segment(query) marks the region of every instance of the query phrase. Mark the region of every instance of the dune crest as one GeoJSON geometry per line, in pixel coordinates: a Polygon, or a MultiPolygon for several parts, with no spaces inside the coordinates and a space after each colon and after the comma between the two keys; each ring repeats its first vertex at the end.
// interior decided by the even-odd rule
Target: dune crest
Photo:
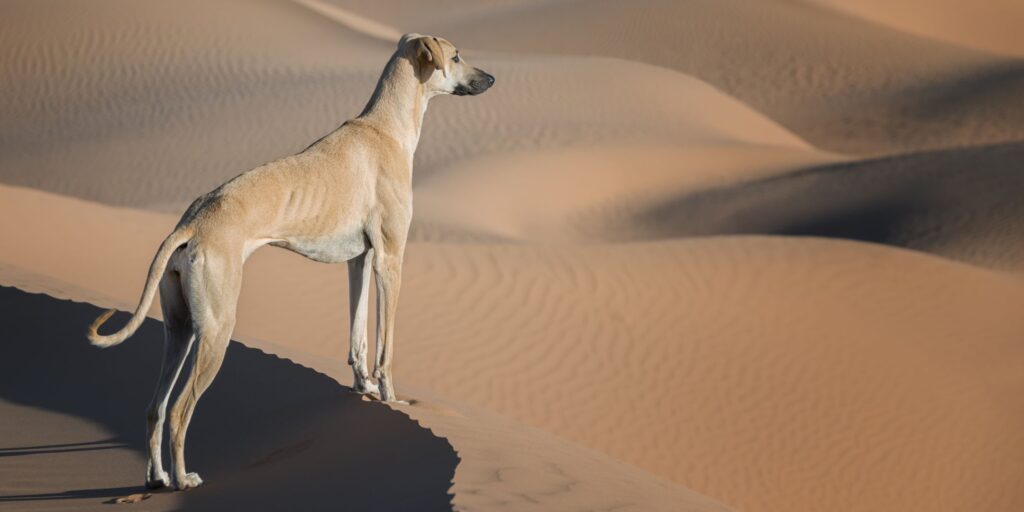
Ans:
{"type": "Polygon", "coordinates": [[[918,35],[991,52],[1020,57],[1024,56],[1024,37],[1020,36],[1019,28],[1024,21],[1024,5],[1014,0],[986,0],[967,3],[950,0],[935,1],[905,0],[894,1],[864,0],[816,0],[821,4],[879,23],[918,35]]]}
{"type": "Polygon", "coordinates": [[[304,6],[333,20],[348,28],[371,36],[386,42],[393,42],[398,40],[403,34],[394,28],[360,16],[329,3],[317,0],[292,0],[297,4],[304,6]]]}

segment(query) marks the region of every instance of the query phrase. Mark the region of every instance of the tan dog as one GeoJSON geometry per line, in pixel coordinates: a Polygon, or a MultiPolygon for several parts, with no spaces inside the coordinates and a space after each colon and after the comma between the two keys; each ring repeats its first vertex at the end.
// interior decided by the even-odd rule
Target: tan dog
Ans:
{"type": "Polygon", "coordinates": [[[184,450],[186,431],[198,399],[212,382],[221,365],[232,333],[244,262],[253,251],[266,244],[285,248],[324,263],[348,262],[351,324],[349,364],[353,366],[355,391],[365,393],[379,392],[383,401],[396,401],[391,371],[395,321],[404,250],[412,214],[412,165],[428,100],[439,94],[478,95],[494,84],[494,77],[465,63],[452,43],[436,37],[407,34],[400,40],[363,112],[298,154],[265,165],[242,174],[193,202],[153,259],[139,305],[127,325],[115,334],[100,335],[97,330],[114,312],[108,310],[91,326],[88,336],[93,345],[108,347],[122,342],[140,327],[159,287],[165,328],[165,351],[160,379],[148,412],[148,465],[146,485],[152,488],[170,485],[161,461],[162,432],[168,398],[191,350],[193,368],[170,413],[170,437],[176,488],[186,489],[203,483],[196,473],[186,473],[184,450]],[[375,272],[378,298],[377,358],[373,374],[380,386],[371,381],[366,364],[368,286],[371,266],[375,272]]]}

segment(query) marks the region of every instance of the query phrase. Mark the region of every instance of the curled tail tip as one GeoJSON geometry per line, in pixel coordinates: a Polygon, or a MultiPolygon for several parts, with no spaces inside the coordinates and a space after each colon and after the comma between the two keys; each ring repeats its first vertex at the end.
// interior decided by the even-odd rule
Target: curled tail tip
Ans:
{"type": "Polygon", "coordinates": [[[192,227],[184,226],[178,228],[167,237],[154,257],[150,267],[143,293],[138,306],[129,322],[117,332],[106,335],[99,334],[98,330],[115,312],[115,310],[109,310],[100,315],[91,325],[87,333],[87,337],[93,346],[108,347],[119,344],[132,335],[142,324],[157,292],[161,276],[164,272],[172,254],[181,245],[187,243],[193,234],[192,227]]]}
{"type": "Polygon", "coordinates": [[[114,314],[116,310],[111,309],[102,314],[93,322],[88,331],[87,336],[92,345],[102,347],[107,347],[118,343],[119,341],[114,339],[114,336],[103,336],[98,333],[98,329],[114,314]]]}

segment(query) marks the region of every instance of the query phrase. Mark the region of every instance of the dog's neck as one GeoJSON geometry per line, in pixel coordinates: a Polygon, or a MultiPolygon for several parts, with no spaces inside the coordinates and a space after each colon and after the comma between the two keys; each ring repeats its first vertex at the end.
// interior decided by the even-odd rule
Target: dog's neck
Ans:
{"type": "Polygon", "coordinates": [[[424,116],[430,96],[426,92],[425,88],[416,75],[414,64],[400,52],[396,52],[386,66],[378,82],[374,92],[359,118],[373,123],[385,133],[396,139],[408,153],[411,162],[419,140],[424,116]]]}

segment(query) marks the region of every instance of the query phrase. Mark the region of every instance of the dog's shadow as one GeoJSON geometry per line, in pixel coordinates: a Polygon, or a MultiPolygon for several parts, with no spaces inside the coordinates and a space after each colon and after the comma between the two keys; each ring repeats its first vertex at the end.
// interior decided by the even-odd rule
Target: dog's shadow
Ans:
{"type": "MultiPolygon", "coordinates": [[[[459,460],[451,445],[405,415],[379,404],[365,401],[328,377],[278,357],[232,342],[221,372],[197,406],[186,449],[190,471],[198,471],[207,483],[198,489],[176,494],[166,502],[169,508],[232,510],[307,510],[330,509],[373,510],[451,510],[450,486],[459,460]]],[[[84,337],[85,328],[102,311],[92,306],[0,287],[0,310],[3,318],[0,348],[0,398],[18,405],[75,416],[98,424],[113,434],[112,438],[70,443],[41,442],[32,446],[10,446],[0,438],[0,463],[7,457],[30,457],[56,453],[88,459],[75,461],[86,467],[99,450],[127,447],[144,455],[145,409],[155,385],[162,352],[162,325],[150,319],[124,344],[108,349],[93,348],[84,337]]],[[[104,488],[68,490],[74,484],[52,481],[53,492],[0,494],[0,503],[90,498],[98,503],[120,495],[143,492],[144,463],[139,461],[137,467],[114,470],[104,488]]]]}

